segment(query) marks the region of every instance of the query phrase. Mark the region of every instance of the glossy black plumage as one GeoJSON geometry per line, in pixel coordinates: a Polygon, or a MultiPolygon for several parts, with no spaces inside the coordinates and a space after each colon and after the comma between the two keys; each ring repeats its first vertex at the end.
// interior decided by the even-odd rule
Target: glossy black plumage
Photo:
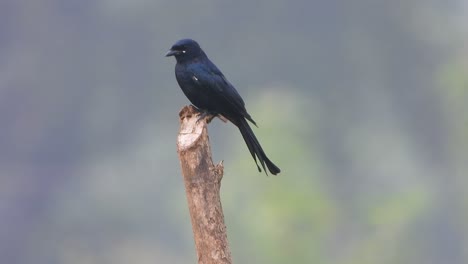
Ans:
{"type": "Polygon", "coordinates": [[[245,103],[237,91],[227,80],[221,72],[208,58],[197,42],[190,39],[183,39],[174,44],[165,56],[175,56],[177,63],[175,69],[176,78],[179,85],[186,96],[195,107],[204,112],[215,115],[222,115],[239,128],[249,150],[257,165],[259,172],[261,169],[257,162],[257,158],[265,172],[265,165],[271,173],[275,175],[279,173],[280,169],[269,160],[255,136],[247,121],[251,121],[256,126],[255,122],[248,113],[245,107],[245,103]]]}

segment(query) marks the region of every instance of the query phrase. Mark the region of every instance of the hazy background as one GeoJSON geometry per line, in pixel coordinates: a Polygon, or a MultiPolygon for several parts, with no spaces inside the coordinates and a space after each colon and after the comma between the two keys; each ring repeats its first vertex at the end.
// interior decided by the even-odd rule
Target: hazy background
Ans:
{"type": "Polygon", "coordinates": [[[283,171],[276,177],[258,173],[238,130],[232,125],[215,120],[209,127],[215,161],[225,160],[225,174],[221,193],[234,263],[324,263],[329,264],[442,263],[459,264],[468,263],[468,36],[468,3],[464,1],[408,0],[404,1],[344,0],[291,1],[287,0],[240,1],[75,0],[1,0],[0,8],[0,262],[5,264],[152,263],[196,263],[194,244],[175,142],[178,129],[178,111],[188,102],[174,79],[174,59],[163,56],[176,40],[188,37],[196,39],[244,97],[249,111],[260,126],[255,131],[266,152],[283,171]]]}

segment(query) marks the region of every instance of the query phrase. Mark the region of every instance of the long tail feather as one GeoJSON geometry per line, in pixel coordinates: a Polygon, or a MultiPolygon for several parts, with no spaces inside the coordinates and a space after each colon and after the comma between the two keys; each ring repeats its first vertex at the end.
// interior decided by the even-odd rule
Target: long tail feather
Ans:
{"type": "Polygon", "coordinates": [[[262,148],[255,135],[247,122],[244,118],[240,118],[239,122],[235,123],[238,127],[252,156],[256,164],[259,171],[261,171],[261,169],[257,162],[257,157],[261,166],[268,176],[265,166],[265,164],[271,174],[275,175],[279,173],[280,169],[274,164],[268,158],[262,148]]]}

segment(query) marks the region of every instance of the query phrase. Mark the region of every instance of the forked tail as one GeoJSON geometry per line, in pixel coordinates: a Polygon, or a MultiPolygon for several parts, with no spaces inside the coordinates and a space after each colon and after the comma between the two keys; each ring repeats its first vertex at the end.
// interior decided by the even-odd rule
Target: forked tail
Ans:
{"type": "Polygon", "coordinates": [[[268,175],[266,168],[267,167],[271,174],[275,175],[279,173],[280,169],[272,162],[268,158],[262,148],[250,126],[244,118],[240,118],[239,122],[235,123],[238,127],[252,156],[256,164],[259,171],[261,172],[261,169],[257,162],[257,158],[266,174],[268,175]]]}

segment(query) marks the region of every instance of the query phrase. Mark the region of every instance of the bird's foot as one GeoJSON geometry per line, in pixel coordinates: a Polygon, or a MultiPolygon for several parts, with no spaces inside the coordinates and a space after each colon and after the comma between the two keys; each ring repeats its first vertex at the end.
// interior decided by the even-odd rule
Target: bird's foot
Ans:
{"type": "Polygon", "coordinates": [[[206,123],[210,123],[211,121],[216,115],[207,111],[200,111],[199,117],[198,118],[196,122],[197,123],[201,121],[202,120],[206,119],[206,123]]]}

